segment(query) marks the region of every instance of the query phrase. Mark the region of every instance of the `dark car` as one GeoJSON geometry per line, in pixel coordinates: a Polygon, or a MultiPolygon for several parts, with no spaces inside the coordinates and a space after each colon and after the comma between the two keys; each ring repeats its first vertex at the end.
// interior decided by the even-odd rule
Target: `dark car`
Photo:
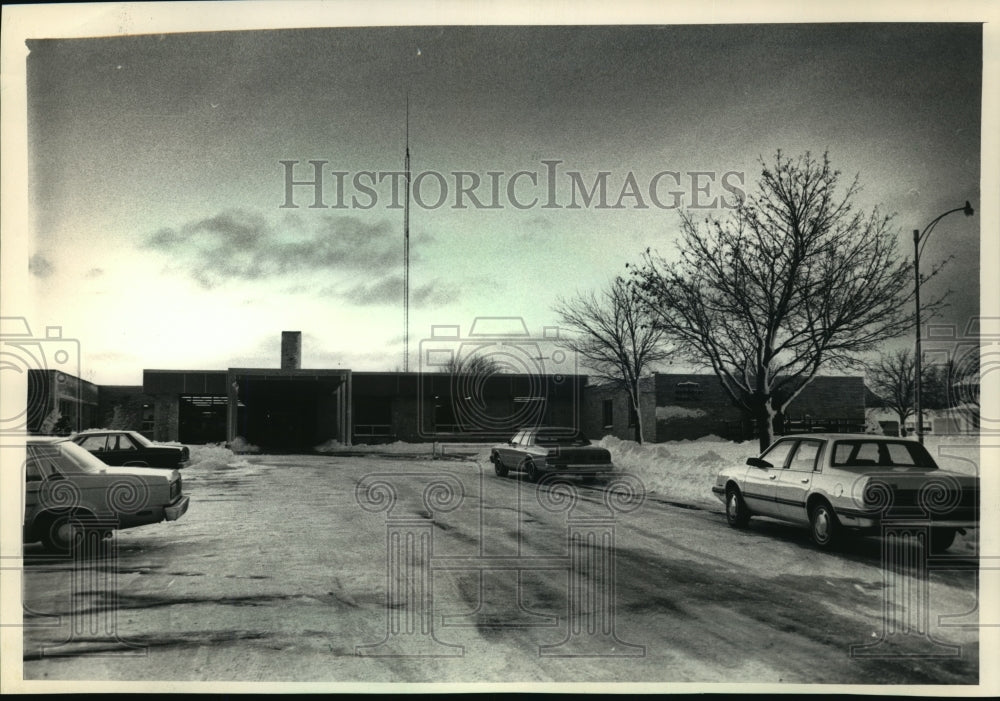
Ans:
{"type": "Polygon", "coordinates": [[[187,446],[168,445],[155,443],[136,431],[119,430],[84,431],[71,438],[74,442],[92,453],[105,464],[115,466],[130,466],[180,469],[187,465],[190,455],[187,446]]]}
{"type": "Polygon", "coordinates": [[[590,477],[607,474],[615,471],[609,451],[594,445],[580,432],[570,428],[541,427],[519,431],[508,443],[495,446],[492,450],[490,459],[498,476],[503,477],[510,471],[525,472],[530,480],[537,481],[547,474],[566,474],[590,477]]]}

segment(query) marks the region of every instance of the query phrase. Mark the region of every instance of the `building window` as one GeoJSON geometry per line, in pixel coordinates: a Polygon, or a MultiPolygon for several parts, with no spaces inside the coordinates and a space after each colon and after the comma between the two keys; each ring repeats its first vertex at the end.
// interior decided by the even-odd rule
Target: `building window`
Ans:
{"type": "Polygon", "coordinates": [[[677,383],[675,390],[675,401],[680,402],[699,400],[703,391],[698,382],[688,381],[677,383]]]}
{"type": "Polygon", "coordinates": [[[602,401],[602,413],[603,427],[608,428],[613,426],[613,402],[610,398],[602,401]]]}
{"type": "MultiPolygon", "coordinates": [[[[392,397],[374,397],[356,396],[354,400],[353,415],[354,442],[368,442],[373,438],[384,439],[393,437],[392,402],[392,397]]],[[[451,424],[454,420],[451,411],[451,406],[449,402],[442,408],[447,410],[445,418],[439,410],[435,412],[436,429],[440,431],[453,429],[451,424]]]]}
{"type": "Polygon", "coordinates": [[[140,432],[147,437],[151,437],[155,424],[155,414],[153,405],[149,404],[143,404],[142,409],[142,419],[140,432]]]}

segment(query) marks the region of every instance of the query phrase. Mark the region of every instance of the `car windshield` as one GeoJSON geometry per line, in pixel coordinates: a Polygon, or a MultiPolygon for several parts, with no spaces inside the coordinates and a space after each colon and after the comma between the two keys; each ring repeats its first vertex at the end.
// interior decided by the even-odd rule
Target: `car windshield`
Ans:
{"type": "Polygon", "coordinates": [[[928,469],[937,469],[937,465],[923,445],[913,441],[841,440],[836,442],[833,457],[833,466],[918,467],[928,469]]]}
{"type": "Polygon", "coordinates": [[[97,472],[106,469],[107,465],[88,451],[75,443],[71,441],[65,441],[57,444],[62,450],[65,456],[76,466],[82,471],[89,472],[97,472]]]}
{"type": "Polygon", "coordinates": [[[581,433],[572,431],[568,429],[563,431],[557,430],[543,431],[539,431],[535,440],[536,445],[543,446],[557,446],[564,447],[589,445],[590,441],[581,433]]]}

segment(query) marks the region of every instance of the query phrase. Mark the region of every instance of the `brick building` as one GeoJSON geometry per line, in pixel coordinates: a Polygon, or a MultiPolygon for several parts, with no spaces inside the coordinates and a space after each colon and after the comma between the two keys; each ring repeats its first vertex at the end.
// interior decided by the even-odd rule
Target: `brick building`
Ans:
{"type": "MultiPolygon", "coordinates": [[[[634,437],[634,417],[624,391],[607,385],[591,385],[585,375],[499,372],[453,374],[444,366],[429,372],[354,372],[348,369],[301,369],[301,333],[283,332],[279,367],[217,370],[144,370],[142,386],[97,386],[56,371],[34,371],[28,394],[33,398],[30,428],[37,432],[52,432],[56,417],[65,416],[70,431],[96,427],[136,429],[156,441],[176,441],[192,444],[243,441],[271,452],[307,452],[330,441],[342,444],[436,441],[500,442],[527,425],[558,425],[580,427],[594,439],[610,434],[627,439],[634,437]]],[[[713,375],[657,373],[642,380],[641,400],[645,439],[652,442],[695,438],[711,434],[742,440],[755,435],[752,419],[735,407],[713,375]]],[[[863,431],[865,423],[865,389],[861,377],[816,377],[781,417],[786,430],[863,431]]]]}
{"type": "Polygon", "coordinates": [[[283,332],[280,368],[231,368],[227,370],[144,370],[143,392],[154,404],[153,439],[186,443],[231,442],[238,438],[269,451],[308,451],[331,440],[343,444],[436,441],[493,441],[507,439],[518,427],[531,423],[579,425],[586,376],[532,374],[454,375],[448,372],[356,372],[345,369],[301,369],[301,336],[296,332],[283,332]]]}
{"type": "Polygon", "coordinates": [[[27,399],[20,427],[31,433],[67,433],[92,426],[97,417],[99,389],[95,384],[59,370],[28,369],[27,399]]]}
{"type": "Polygon", "coordinates": [[[98,404],[96,414],[90,427],[99,427],[117,429],[131,429],[139,431],[148,437],[153,438],[154,414],[154,398],[144,393],[142,386],[120,385],[99,385],[97,389],[98,404]]]}
{"type": "MultiPolygon", "coordinates": [[[[756,436],[753,418],[734,405],[714,374],[655,373],[640,380],[640,407],[645,439],[650,442],[691,439],[713,434],[725,438],[742,440],[756,436]]],[[[823,376],[814,378],[791,403],[781,420],[786,432],[818,430],[839,431],[863,431],[865,426],[865,389],[862,377],[823,376]]],[[[636,417],[630,406],[627,391],[610,385],[596,385],[587,388],[583,414],[585,431],[592,436],[613,435],[625,439],[634,439],[636,417]]]]}
{"type": "Polygon", "coordinates": [[[446,373],[358,372],[347,370],[260,369],[235,368],[224,371],[145,370],[143,390],[153,399],[155,410],[153,440],[195,443],[232,441],[238,437],[265,450],[305,451],[332,440],[343,444],[436,441],[494,441],[508,438],[519,427],[529,423],[578,424],[586,376],[539,377],[526,375],[492,375],[472,383],[446,373]]]}

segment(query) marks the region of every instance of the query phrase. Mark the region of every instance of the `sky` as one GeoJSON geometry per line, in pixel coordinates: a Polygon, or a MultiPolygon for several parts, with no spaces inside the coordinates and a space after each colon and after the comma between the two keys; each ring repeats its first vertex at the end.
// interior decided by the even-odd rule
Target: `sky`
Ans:
{"type": "MultiPolygon", "coordinates": [[[[669,257],[676,244],[682,210],[723,217],[738,192],[754,190],[762,158],[828,152],[845,185],[859,176],[858,207],[895,213],[901,255],[912,256],[912,230],[968,200],[979,213],[983,34],[979,24],[831,24],[366,27],[152,34],[90,38],[39,38],[27,41],[28,265],[34,329],[56,324],[80,344],[80,377],[101,384],[142,384],[142,369],[213,369],[278,366],[281,330],[303,332],[303,368],[403,369],[403,208],[399,185],[407,141],[411,156],[409,370],[421,370],[421,345],[437,326],[457,326],[465,339],[477,317],[519,317],[534,337],[558,323],[552,309],[559,299],[602,287],[651,248],[669,257]],[[582,194],[604,177],[607,206],[582,194]],[[318,203],[312,161],[322,161],[318,203]]],[[[937,321],[963,327],[979,310],[980,216],[942,219],[921,256],[927,268],[954,256],[923,291],[929,298],[951,289],[950,304],[937,321]]]]}

